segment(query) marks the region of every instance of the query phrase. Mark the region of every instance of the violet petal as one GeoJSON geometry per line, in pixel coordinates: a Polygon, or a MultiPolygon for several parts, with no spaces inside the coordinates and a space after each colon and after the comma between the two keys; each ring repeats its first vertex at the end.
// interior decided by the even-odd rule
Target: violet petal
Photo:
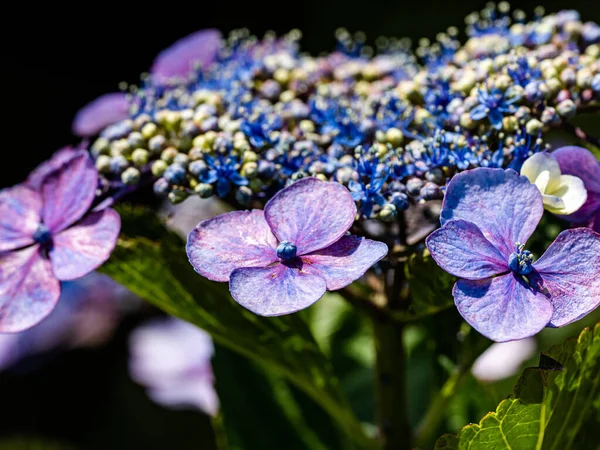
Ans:
{"type": "Polygon", "coordinates": [[[311,253],[302,257],[303,262],[311,268],[311,272],[323,278],[326,282],[328,290],[338,290],[348,285],[362,276],[366,271],[387,254],[388,248],[386,244],[356,236],[350,235],[342,238],[327,248],[311,253]]]}
{"type": "Polygon", "coordinates": [[[58,233],[77,221],[87,212],[94,200],[99,176],[89,155],[85,154],[71,160],[57,170],[46,177],[42,187],[43,202],[42,219],[51,232],[58,233]]]}
{"type": "Polygon", "coordinates": [[[480,229],[487,240],[507,259],[513,251],[516,243],[525,243],[534,231],[542,216],[544,210],[541,195],[537,187],[511,169],[478,168],[465,171],[454,176],[447,188],[441,214],[441,221],[442,225],[452,219],[461,219],[475,224],[480,229]]]}
{"type": "Polygon", "coordinates": [[[83,137],[94,136],[108,126],[129,118],[129,110],[130,104],[124,92],[104,94],[86,105],[78,111],[73,121],[72,128],[74,134],[83,137]]]}
{"type": "Polygon", "coordinates": [[[34,189],[39,190],[41,189],[44,180],[47,175],[56,170],[69,161],[81,155],[86,154],[87,150],[83,148],[64,147],[52,155],[51,159],[43,162],[36,167],[29,175],[26,181],[26,184],[34,189]]]}
{"type": "Polygon", "coordinates": [[[31,189],[25,185],[18,185],[11,188],[0,190],[0,252],[12,250],[32,244],[34,242],[33,235],[40,223],[41,199],[39,193],[31,189]]]}
{"type": "Polygon", "coordinates": [[[566,146],[556,150],[552,154],[558,162],[562,173],[578,177],[583,181],[588,194],[587,200],[579,210],[572,214],[560,217],[574,223],[581,223],[589,221],[596,213],[600,211],[600,163],[591,152],[584,148],[572,146],[566,146]]]}
{"type": "Polygon", "coordinates": [[[63,281],[76,279],[82,277],[97,268],[108,259],[116,244],[120,229],[120,218],[116,211],[109,209],[90,214],[77,224],[59,233],[53,237],[53,246],[50,252],[50,256],[54,273],[59,280],[63,281]]]}
{"type": "Polygon", "coordinates": [[[600,305],[600,235],[587,228],[578,228],[562,231],[542,256],[534,265],[541,279],[542,285],[554,307],[554,312],[550,322],[550,326],[563,326],[579,319],[589,313],[600,305]]]}
{"type": "Polygon", "coordinates": [[[502,342],[520,339],[535,335],[547,325],[552,316],[553,308],[551,303],[543,294],[535,292],[524,280],[517,275],[510,273],[493,278],[482,280],[460,280],[454,285],[453,294],[455,303],[460,313],[467,322],[481,334],[497,342],[502,342]]]}
{"type": "Polygon", "coordinates": [[[247,267],[260,267],[265,266],[277,260],[276,251],[277,241],[265,219],[263,211],[259,210],[250,211],[236,211],[220,215],[202,222],[189,234],[186,247],[187,254],[191,264],[198,273],[214,281],[228,281],[232,271],[238,268],[247,267]]]}
{"type": "Polygon", "coordinates": [[[277,316],[292,313],[306,308],[314,303],[322,297],[326,290],[326,283],[324,279],[306,270],[306,264],[302,270],[291,268],[279,263],[269,267],[260,268],[254,267],[237,269],[232,272],[230,280],[230,292],[235,301],[244,307],[257,314],[264,316],[277,316]]]}
{"type": "Polygon", "coordinates": [[[22,331],[35,325],[47,316],[54,308],[60,295],[60,283],[53,275],[50,261],[40,254],[40,248],[37,244],[26,249],[0,254],[0,333],[13,333],[22,331]]]}
{"type": "Polygon", "coordinates": [[[484,236],[480,229],[473,223],[462,220],[451,220],[446,222],[444,226],[430,234],[426,240],[426,244],[433,258],[440,267],[451,274],[458,277],[473,280],[482,279],[510,271],[507,261],[500,253],[484,236]]]}
{"type": "Polygon", "coordinates": [[[275,236],[281,241],[287,241],[296,245],[298,255],[304,255],[325,248],[337,241],[347,232],[354,221],[356,214],[356,206],[347,188],[336,182],[327,182],[312,178],[304,178],[277,193],[265,206],[265,217],[275,236]]]}
{"type": "Polygon", "coordinates": [[[215,61],[219,50],[221,46],[221,33],[217,30],[211,29],[197,31],[177,41],[169,47],[160,52],[155,59],[151,69],[151,73],[158,81],[163,82],[175,77],[185,77],[191,74],[194,69],[194,64],[200,63],[204,66],[208,66],[215,61]]]}

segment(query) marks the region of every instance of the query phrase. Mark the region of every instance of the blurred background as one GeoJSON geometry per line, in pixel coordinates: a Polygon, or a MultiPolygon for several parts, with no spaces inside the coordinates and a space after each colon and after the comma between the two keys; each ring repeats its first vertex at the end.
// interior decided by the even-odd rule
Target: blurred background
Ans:
{"type": "MultiPolygon", "coordinates": [[[[71,120],[78,109],[101,94],[117,91],[119,82],[137,83],[140,73],[148,69],[157,53],[179,38],[201,28],[216,28],[225,33],[244,26],[260,37],[269,29],[282,34],[295,27],[303,31],[302,50],[315,54],[335,48],[334,30],[342,26],[352,32],[365,31],[370,44],[379,36],[430,38],[452,25],[462,27],[465,15],[486,5],[483,1],[464,0],[460,2],[433,0],[402,2],[343,0],[290,2],[235,2],[162,3],[112,4],[97,2],[74,8],[52,2],[35,8],[27,4],[14,4],[14,10],[4,18],[13,25],[3,29],[3,141],[0,188],[21,182],[30,170],[60,147],[78,142],[71,134],[71,120]]],[[[40,333],[35,339],[45,344],[31,351],[31,342],[0,340],[0,449],[189,449],[214,449],[211,418],[196,407],[172,410],[153,402],[143,387],[131,380],[128,368],[130,353],[128,345],[133,329],[161,314],[119,290],[120,301],[93,317],[109,320],[110,326],[91,336],[71,335],[50,346],[53,337],[40,333]],[[7,348],[19,357],[6,357],[7,348]]],[[[238,426],[240,449],[311,448],[277,439],[287,435],[284,424],[277,424],[277,415],[269,415],[269,398],[279,387],[247,361],[218,347],[214,364],[222,408],[238,426]],[[255,426],[248,418],[257,413],[266,436],[243,440],[255,426]],[[250,392],[243,387],[252,381],[255,388],[250,392]]],[[[328,311],[310,310],[313,329],[331,347],[334,363],[360,419],[369,420],[372,409],[371,375],[372,356],[368,326],[349,315],[346,305],[333,296],[328,311]],[[319,319],[319,312],[328,315],[326,320],[319,319]]],[[[427,333],[443,324],[450,327],[460,323],[455,310],[440,314],[410,332],[410,382],[416,395],[411,401],[416,417],[423,412],[431,389],[440,380],[422,379],[419,373],[430,373],[427,364],[439,364],[443,352],[427,333]]],[[[472,378],[465,383],[465,394],[452,406],[444,426],[447,432],[478,419],[510,392],[514,378],[479,387],[472,378]]],[[[542,3],[548,13],[566,9],[578,9],[584,21],[600,22],[600,7],[597,0],[547,0],[542,3]]],[[[539,343],[543,349],[582,329],[583,322],[573,327],[541,335],[539,343]]],[[[542,2],[523,0],[510,4],[529,13],[542,2]]],[[[534,351],[525,352],[524,363],[535,361],[534,351]]],[[[319,420],[319,411],[307,403],[305,411],[312,411],[319,420]]],[[[183,214],[196,220],[197,209],[183,214]]],[[[597,313],[587,321],[599,320],[597,313]]],[[[76,291],[73,298],[85,295],[76,291]]]]}

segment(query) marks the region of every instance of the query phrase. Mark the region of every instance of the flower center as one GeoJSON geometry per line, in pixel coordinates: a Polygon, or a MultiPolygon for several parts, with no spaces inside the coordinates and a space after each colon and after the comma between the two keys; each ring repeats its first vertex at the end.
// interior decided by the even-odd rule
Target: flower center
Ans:
{"type": "Polygon", "coordinates": [[[33,234],[33,238],[35,242],[42,245],[50,243],[52,238],[52,235],[50,231],[46,225],[42,223],[40,223],[37,229],[33,234]]]}
{"type": "Polygon", "coordinates": [[[515,252],[510,255],[508,263],[511,270],[521,275],[527,275],[533,271],[533,256],[530,251],[524,249],[524,244],[517,243],[516,245],[517,247],[515,252]]]}
{"type": "Polygon", "coordinates": [[[287,241],[282,241],[278,246],[276,250],[277,257],[283,260],[290,260],[296,257],[297,249],[295,245],[287,241]]]}

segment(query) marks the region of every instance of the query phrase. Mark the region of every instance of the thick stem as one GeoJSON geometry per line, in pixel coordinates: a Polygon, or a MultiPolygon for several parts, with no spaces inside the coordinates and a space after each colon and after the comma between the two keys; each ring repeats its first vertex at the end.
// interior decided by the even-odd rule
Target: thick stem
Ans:
{"type": "Polygon", "coordinates": [[[407,413],[405,362],[405,357],[402,337],[403,333],[403,324],[374,321],[374,327],[376,358],[376,382],[377,420],[379,427],[379,436],[383,450],[409,450],[411,446],[411,433],[407,413]]]}

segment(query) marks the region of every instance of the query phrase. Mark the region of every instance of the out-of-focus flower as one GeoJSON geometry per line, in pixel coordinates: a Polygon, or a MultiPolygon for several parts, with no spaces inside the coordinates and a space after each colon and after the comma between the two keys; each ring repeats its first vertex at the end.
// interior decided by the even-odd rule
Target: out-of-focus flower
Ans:
{"type": "Polygon", "coordinates": [[[490,339],[501,342],[521,339],[534,335],[546,326],[559,327],[579,319],[595,309],[600,303],[600,235],[586,228],[580,228],[562,231],[537,262],[533,263],[533,254],[524,248],[526,241],[533,233],[543,214],[543,206],[540,192],[535,186],[512,170],[479,168],[456,175],[448,185],[441,213],[442,227],[427,237],[426,244],[434,259],[444,270],[460,278],[453,288],[454,299],[460,313],[471,326],[490,339]]]}
{"type": "Polygon", "coordinates": [[[278,192],[265,206],[265,210],[239,211],[224,214],[200,223],[189,235],[186,248],[190,261],[198,273],[214,281],[229,281],[232,296],[241,305],[260,315],[273,316],[291,313],[306,308],[322,297],[326,290],[338,290],[362,276],[369,268],[387,254],[387,246],[383,243],[345,234],[354,221],[357,211],[349,191],[338,183],[321,181],[315,178],[305,178],[278,192]]]}
{"type": "Polygon", "coordinates": [[[157,56],[154,61],[150,72],[157,81],[163,82],[168,81],[174,78],[184,78],[194,72],[198,65],[206,67],[214,61],[221,46],[221,34],[218,30],[212,29],[208,29],[195,32],[177,41],[167,48],[161,51],[157,56]]]}
{"type": "Polygon", "coordinates": [[[62,348],[67,349],[77,347],[92,347],[100,345],[111,337],[120,317],[121,303],[129,300],[132,294],[107,276],[94,272],[74,281],[62,283],[61,297],[55,309],[40,323],[22,333],[10,334],[0,334],[0,370],[7,369],[25,358],[62,348]]]}
{"type": "Polygon", "coordinates": [[[60,281],[74,280],[87,274],[107,260],[116,243],[120,227],[120,217],[112,208],[87,214],[95,198],[98,181],[98,175],[88,154],[84,152],[68,161],[58,169],[46,176],[39,191],[25,185],[20,185],[0,191],[0,332],[18,332],[33,326],[49,314],[55,306],[60,294],[60,281]]]}
{"type": "Polygon", "coordinates": [[[557,159],[561,172],[580,178],[583,182],[587,191],[587,200],[581,208],[574,213],[563,218],[577,225],[581,225],[588,226],[596,231],[600,233],[600,163],[590,151],[580,147],[568,146],[557,149],[552,155],[557,159]]]}
{"type": "Polygon", "coordinates": [[[557,161],[552,154],[546,153],[536,153],[525,161],[521,169],[521,175],[527,177],[531,183],[535,184],[542,194],[542,198],[545,209],[555,214],[562,215],[566,215],[571,214],[579,210],[586,201],[587,197],[587,193],[582,180],[575,176],[561,174],[561,170],[557,161]]]}
{"type": "Polygon", "coordinates": [[[133,380],[146,387],[149,396],[157,403],[174,408],[193,407],[211,415],[217,415],[219,404],[218,399],[213,383],[213,374],[210,360],[214,352],[212,340],[206,332],[186,322],[172,318],[150,321],[132,332],[129,343],[130,353],[129,369],[133,380]]]}
{"type": "Polygon", "coordinates": [[[517,374],[523,364],[535,354],[537,346],[534,338],[528,338],[520,340],[493,344],[482,354],[477,359],[473,365],[471,371],[474,377],[480,381],[485,382],[492,382],[504,379],[517,374]]]}
{"type": "Polygon", "coordinates": [[[39,164],[29,175],[25,184],[36,190],[40,190],[44,180],[50,173],[61,168],[65,164],[76,157],[86,154],[86,148],[82,146],[76,147],[67,146],[54,153],[50,159],[39,164]]]}
{"type": "Polygon", "coordinates": [[[83,137],[94,136],[108,126],[129,118],[129,109],[130,105],[129,101],[124,93],[110,93],[101,96],[89,103],[78,111],[73,121],[72,128],[74,134],[83,137]]]}

